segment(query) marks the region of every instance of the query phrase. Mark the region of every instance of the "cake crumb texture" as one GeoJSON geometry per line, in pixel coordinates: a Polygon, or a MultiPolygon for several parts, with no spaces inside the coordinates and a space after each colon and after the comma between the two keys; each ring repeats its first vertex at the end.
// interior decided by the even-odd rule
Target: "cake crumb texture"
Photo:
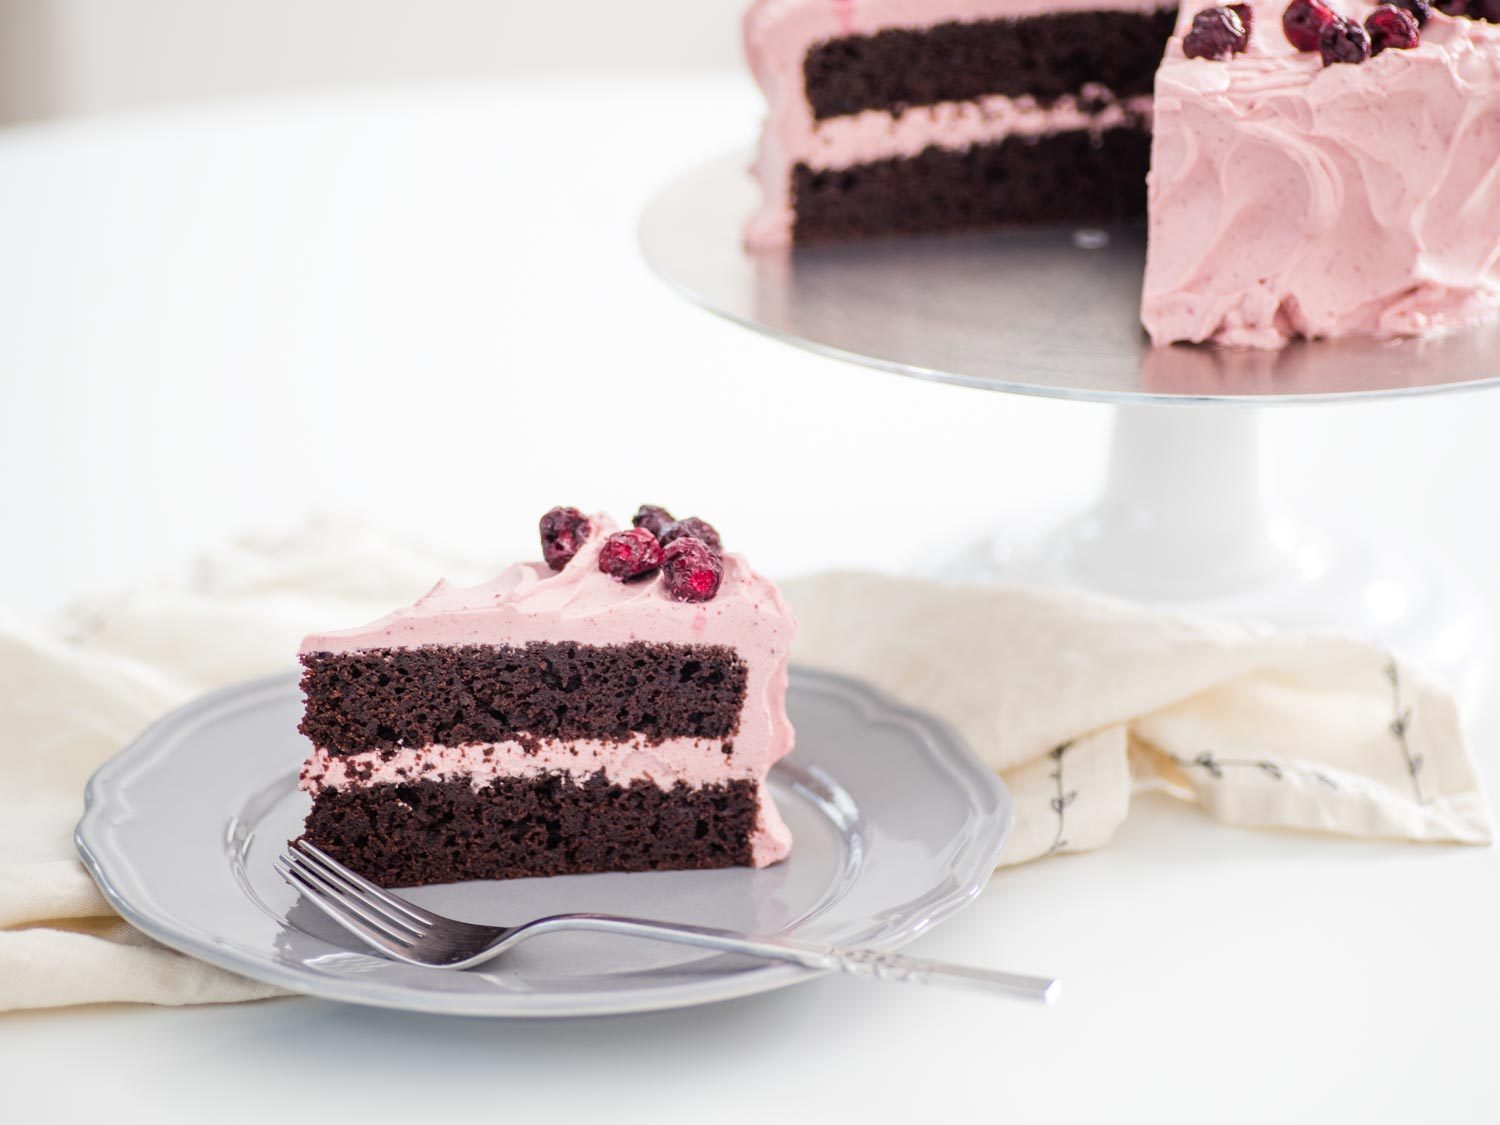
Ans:
{"type": "Polygon", "coordinates": [[[749,779],[695,788],[677,782],[670,790],[645,781],[619,786],[598,772],[579,782],[558,774],[529,779],[505,778],[477,790],[465,779],[320,791],[306,823],[305,838],[350,868],[383,885],[394,887],[463,881],[601,872],[715,868],[752,864],[751,840],[759,812],[758,787],[749,779]]]}
{"type": "Polygon", "coordinates": [[[979,145],[960,152],[930,147],[915,157],[884,160],[831,171],[813,171],[800,164],[793,170],[794,238],[798,244],[859,238],[872,235],[971,231],[999,225],[1056,222],[1114,222],[1144,216],[1151,140],[1147,129],[1123,127],[1096,134],[1086,130],[1052,133],[1037,138],[1012,136],[996,144],[979,145]]]}
{"type": "Polygon", "coordinates": [[[731,739],[736,734],[747,688],[748,668],[731,647],[634,642],[608,646],[539,642],[520,646],[465,645],[307,653],[301,657],[306,710],[299,729],[316,745],[334,754],[412,747],[503,741],[521,735],[559,739],[628,740],[638,735],[649,743],[669,738],[731,739]]]}

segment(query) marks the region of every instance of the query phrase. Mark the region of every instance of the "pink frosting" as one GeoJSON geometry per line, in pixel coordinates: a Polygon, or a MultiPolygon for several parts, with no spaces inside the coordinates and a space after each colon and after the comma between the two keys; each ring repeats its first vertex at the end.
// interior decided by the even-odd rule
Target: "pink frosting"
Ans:
{"type": "MultiPolygon", "coordinates": [[[[661,576],[623,584],[598,570],[599,547],[618,526],[605,514],[590,516],[591,534],[578,553],[560,573],[537,561],[515,564],[489,583],[462,588],[441,581],[410,608],[400,609],[362,628],[307,635],[301,646],[302,653],[463,644],[520,645],[532,642],[573,642],[596,645],[644,642],[732,646],[749,668],[746,698],[733,748],[733,775],[762,783],[762,824],[754,845],[758,865],[785,856],[791,839],[763,784],[771,766],[794,747],[794,733],[785,709],[790,647],[797,622],[774,584],[753,571],[741,554],[724,553],[724,577],[716,598],[704,603],[680,603],[667,596],[661,576]]],[[[693,777],[703,766],[701,751],[666,743],[651,750],[661,777],[693,777]]],[[[643,757],[626,764],[640,746],[626,742],[608,749],[592,744],[597,761],[614,756],[613,770],[646,769],[643,757]]],[[[558,754],[590,754],[589,742],[562,743],[558,754]]],[[[462,747],[442,751],[471,757],[476,748],[462,747]]],[[[317,752],[308,767],[317,769],[317,752]]]]}
{"type": "Polygon", "coordinates": [[[819,122],[814,119],[805,95],[802,64],[809,46],[839,36],[874,33],[887,28],[918,28],[946,22],[1014,18],[1072,10],[1154,10],[1165,5],[1156,0],[916,0],[755,0],[747,11],[744,24],[747,59],[769,105],[755,168],[763,190],[763,204],[747,226],[746,239],[751,248],[768,249],[790,245],[793,217],[790,194],[791,168],[803,162],[816,169],[838,168],[869,161],[916,154],[929,146],[958,150],[1014,134],[1031,135],[1062,129],[1106,129],[1150,113],[1150,96],[1115,104],[1107,91],[1093,91],[1102,104],[1085,109],[1072,97],[1042,108],[1029,98],[988,97],[977,101],[908,109],[899,116],[875,110],[819,122]]]}
{"type": "MultiPolygon", "coordinates": [[[[1273,348],[1293,336],[1410,335],[1473,322],[1500,308],[1500,26],[1434,14],[1414,50],[1388,50],[1363,64],[1324,67],[1317,54],[1297,54],[1280,31],[1281,5],[1253,1],[1258,18],[1248,51],[1225,62],[1185,58],[1179,38],[1203,3],[1185,6],[1156,84],[1149,241],[1141,317],[1154,342],[1199,341],[1273,348]]],[[[1362,21],[1374,6],[1366,0],[1341,0],[1335,10],[1362,21]]]]}
{"type": "Polygon", "coordinates": [[[652,745],[637,737],[628,741],[538,739],[527,745],[512,740],[451,746],[435,744],[339,755],[317,748],[301,769],[301,787],[310,792],[325,788],[342,789],[365,784],[399,784],[417,780],[445,780],[467,776],[478,789],[500,777],[534,777],[558,772],[580,780],[602,771],[610,782],[624,785],[643,780],[668,789],[678,782],[694,787],[757,777],[754,771],[724,753],[722,740],[670,739],[652,745]]]}

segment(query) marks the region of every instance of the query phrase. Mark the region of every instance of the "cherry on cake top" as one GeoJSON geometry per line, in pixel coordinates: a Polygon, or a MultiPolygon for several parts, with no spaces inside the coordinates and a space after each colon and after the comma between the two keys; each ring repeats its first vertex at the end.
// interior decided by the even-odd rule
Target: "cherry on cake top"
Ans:
{"type": "Polygon", "coordinates": [[[664,550],[663,568],[668,594],[676,600],[686,602],[710,601],[717,593],[723,577],[723,565],[721,555],[704,542],[694,537],[684,536],[671,541],[664,550]]]}
{"type": "Polygon", "coordinates": [[[1249,10],[1245,4],[1232,7],[1218,6],[1208,8],[1196,14],[1190,29],[1184,38],[1183,46],[1185,55],[1190,58],[1225,59],[1234,54],[1243,52],[1248,44],[1250,32],[1237,9],[1249,10]]]}
{"type": "Polygon", "coordinates": [[[641,505],[632,519],[632,526],[638,528],[645,528],[650,531],[653,536],[660,538],[663,529],[674,521],[671,513],[665,509],[655,505],[641,505]]]}
{"type": "MultiPolygon", "coordinates": [[[[1361,63],[1387,49],[1412,49],[1419,45],[1421,29],[1432,14],[1427,0],[1386,0],[1361,24],[1340,14],[1321,0],[1292,0],[1283,13],[1282,28],[1287,41],[1300,52],[1318,51],[1325,65],[1361,63]]],[[[1254,11],[1247,3],[1207,7],[1195,15],[1182,43],[1185,57],[1222,61],[1247,50],[1254,25],[1254,11]]],[[[1476,4],[1495,8],[1495,19],[1500,22],[1500,0],[1439,0],[1440,4],[1462,6],[1463,13],[1477,19],[1476,4]]]]}
{"type": "Polygon", "coordinates": [[[1388,5],[1407,12],[1415,21],[1419,29],[1425,26],[1431,17],[1432,11],[1432,5],[1426,0],[1385,0],[1388,5]]]}
{"type": "Polygon", "coordinates": [[[655,535],[646,527],[634,527],[613,533],[605,541],[599,553],[599,570],[618,580],[625,581],[655,572],[661,566],[664,552],[655,535]]]}
{"type": "MultiPolygon", "coordinates": [[[[676,520],[668,510],[654,505],[642,505],[633,517],[631,529],[610,533],[598,551],[598,569],[621,583],[641,579],[662,572],[666,595],[679,602],[701,602],[711,600],[718,592],[723,576],[722,539],[715,527],[697,516],[676,520]]],[[[543,514],[539,526],[544,561],[555,571],[561,571],[575,557],[592,532],[591,523],[578,508],[558,506],[543,514]]]]}
{"type": "Polygon", "coordinates": [[[1377,55],[1387,48],[1398,49],[1412,49],[1418,45],[1420,37],[1420,25],[1414,16],[1407,11],[1390,4],[1383,4],[1365,20],[1365,30],[1369,33],[1372,55],[1377,55]]]}
{"type": "Polygon", "coordinates": [[[539,526],[543,559],[552,570],[561,570],[576,554],[588,537],[592,525],[579,509],[571,507],[554,507],[542,516],[539,526]]]}
{"type": "Polygon", "coordinates": [[[1332,9],[1318,0],[1293,0],[1284,11],[1282,21],[1283,32],[1288,42],[1300,52],[1311,52],[1319,50],[1321,38],[1324,30],[1339,18],[1332,9]]]}
{"type": "Polygon", "coordinates": [[[1320,34],[1319,51],[1325,66],[1339,63],[1360,64],[1371,56],[1371,39],[1365,28],[1357,22],[1341,16],[1335,16],[1334,20],[1325,26],[1320,34]]]}

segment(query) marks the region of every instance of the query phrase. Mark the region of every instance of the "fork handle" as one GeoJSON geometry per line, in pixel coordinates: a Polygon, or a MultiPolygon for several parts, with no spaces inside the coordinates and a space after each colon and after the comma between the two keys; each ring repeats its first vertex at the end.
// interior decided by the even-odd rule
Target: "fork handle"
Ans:
{"type": "Polygon", "coordinates": [[[823,971],[840,971],[854,976],[921,984],[941,984],[961,986],[1017,998],[1047,1003],[1055,999],[1060,983],[1055,979],[1023,975],[918,958],[866,948],[812,944],[775,937],[752,936],[728,930],[605,915],[579,914],[552,917],[536,925],[537,930],[582,930],[668,941],[707,949],[796,964],[823,971]]]}
{"type": "Polygon", "coordinates": [[[958,986],[1046,1003],[1055,999],[1061,984],[1055,979],[1018,974],[914,957],[869,949],[829,946],[827,954],[834,968],[851,975],[910,983],[958,986]]]}

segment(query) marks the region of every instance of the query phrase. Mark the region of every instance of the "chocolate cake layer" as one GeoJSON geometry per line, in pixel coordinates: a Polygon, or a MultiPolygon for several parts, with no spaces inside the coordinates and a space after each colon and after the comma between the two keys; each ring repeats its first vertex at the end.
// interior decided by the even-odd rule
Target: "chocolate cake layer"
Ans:
{"type": "Polygon", "coordinates": [[[1152,92],[1155,73],[1175,26],[1176,7],[1146,13],[1115,11],[1060,12],[1021,19],[942,23],[927,29],[887,29],[874,34],[838,38],[811,47],[804,59],[805,92],[816,118],[822,119],[874,109],[888,111],[993,95],[1034,97],[1041,103],[1081,91],[1088,84],[1104,85],[1119,99],[1152,92]]]}
{"type": "Polygon", "coordinates": [[[617,786],[598,773],[579,783],[558,774],[534,779],[504,779],[476,791],[467,779],[323,790],[317,794],[306,827],[305,838],[356,871],[385,886],[397,887],[478,879],[498,879],[607,871],[715,868],[752,863],[750,839],[758,818],[757,786],[747,779],[694,788],[679,783],[667,790],[646,781],[617,786]]]}
{"type": "Polygon", "coordinates": [[[955,152],[931,147],[913,157],[892,159],[818,172],[799,164],[793,171],[794,241],[800,244],[890,234],[914,234],[971,230],[1001,225],[1055,222],[1111,222],[1141,217],[1145,211],[1151,136],[1145,128],[1120,127],[1099,133],[1071,131],[1032,137],[1011,136],[1000,142],[955,152]]]}
{"type": "Polygon", "coordinates": [[[731,739],[736,732],[746,690],[748,668],[732,647],[636,643],[598,647],[572,643],[535,643],[522,646],[435,646],[302,655],[306,712],[299,729],[317,746],[336,754],[440,744],[449,746],[530,737],[622,741],[639,734],[649,742],[670,738],[731,739]]]}

